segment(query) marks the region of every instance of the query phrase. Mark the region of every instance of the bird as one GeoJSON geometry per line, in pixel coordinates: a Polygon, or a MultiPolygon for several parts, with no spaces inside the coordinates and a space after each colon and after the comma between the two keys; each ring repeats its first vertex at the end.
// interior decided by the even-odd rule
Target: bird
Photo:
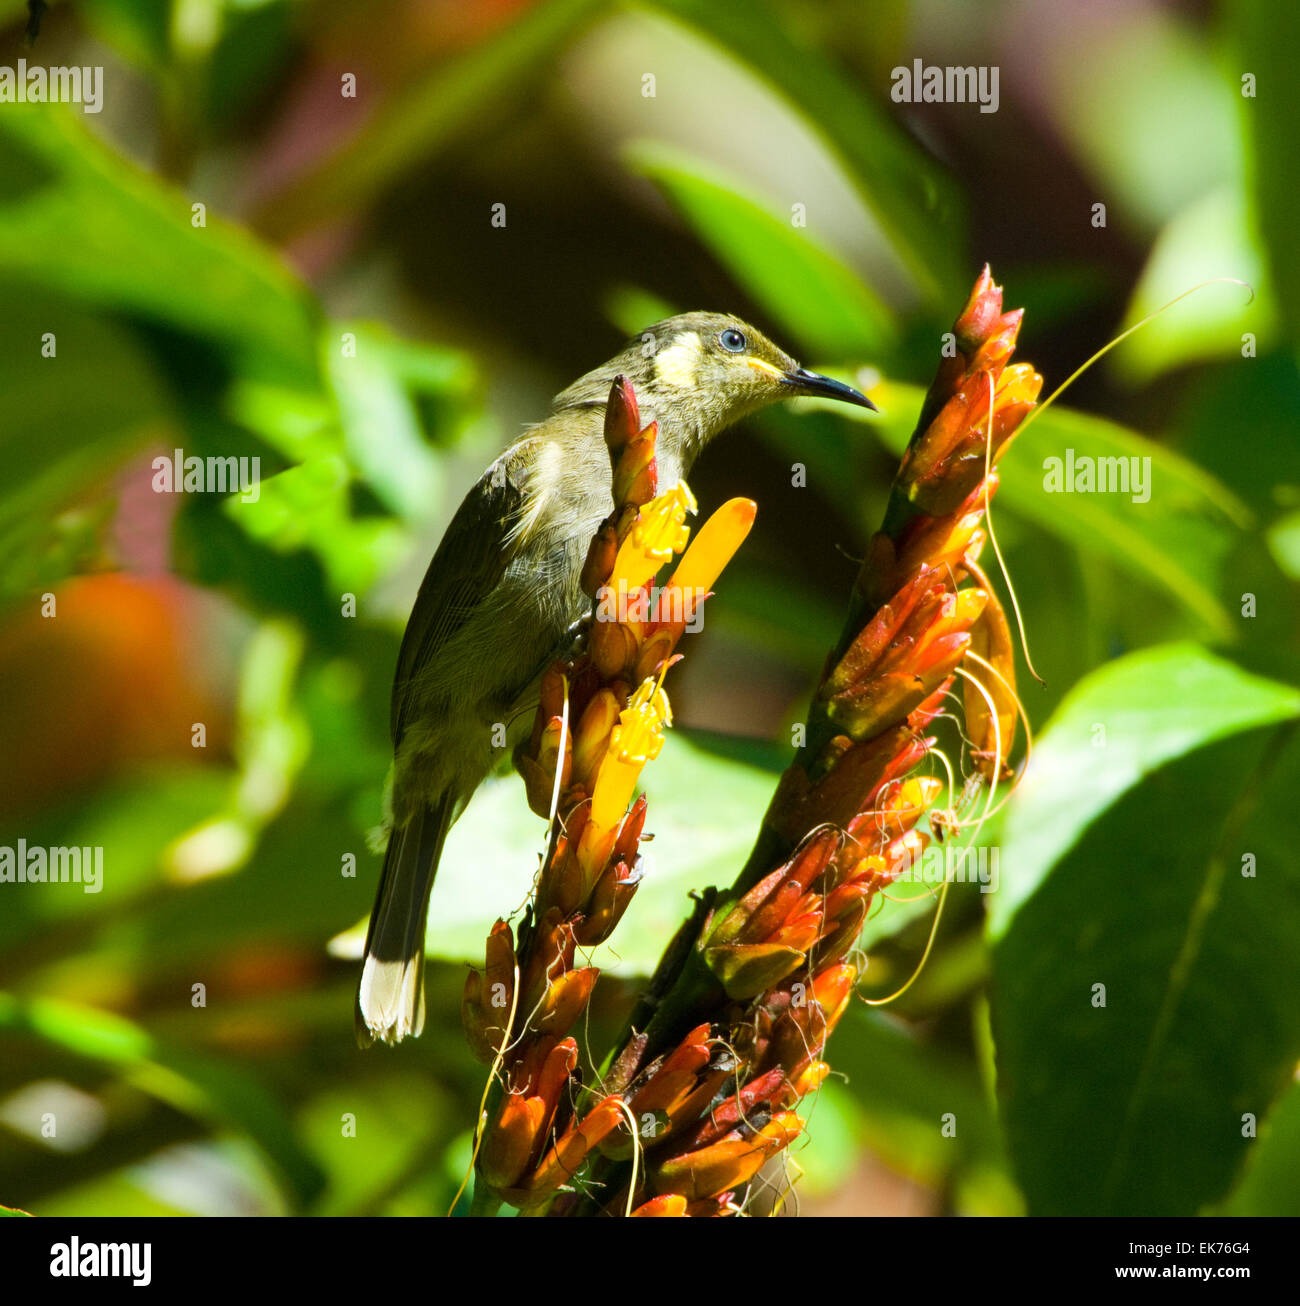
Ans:
{"type": "Polygon", "coordinates": [[[386,852],[367,935],[355,1009],[356,1038],[364,1048],[376,1040],[391,1045],[422,1032],[425,1016],[423,976],[426,923],[434,880],[447,833],[501,754],[502,725],[508,742],[525,734],[535,710],[541,673],[573,640],[572,630],[592,607],[579,582],[590,539],[613,508],[610,459],[604,436],[605,407],[615,381],[624,377],[634,391],[643,423],[657,421],[656,460],[660,487],[676,486],[711,440],[742,417],[787,397],[818,396],[875,410],[869,398],[841,381],[807,370],[751,325],[730,314],[691,311],[656,323],[632,338],[621,352],[556,395],[549,418],[524,430],[471,487],[448,525],[420,587],[401,643],[392,690],[390,720],[394,757],[385,799],[386,852]]]}

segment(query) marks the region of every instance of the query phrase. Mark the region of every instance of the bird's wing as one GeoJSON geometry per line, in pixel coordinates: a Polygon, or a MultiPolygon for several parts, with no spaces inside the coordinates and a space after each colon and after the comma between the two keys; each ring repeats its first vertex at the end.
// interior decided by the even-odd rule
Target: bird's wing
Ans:
{"type": "Polygon", "coordinates": [[[390,724],[395,748],[400,741],[415,679],[499,583],[526,532],[519,527],[529,511],[526,470],[533,439],[516,442],[491,465],[462,501],[436,550],[420,588],[403,637],[392,692],[390,724]]]}

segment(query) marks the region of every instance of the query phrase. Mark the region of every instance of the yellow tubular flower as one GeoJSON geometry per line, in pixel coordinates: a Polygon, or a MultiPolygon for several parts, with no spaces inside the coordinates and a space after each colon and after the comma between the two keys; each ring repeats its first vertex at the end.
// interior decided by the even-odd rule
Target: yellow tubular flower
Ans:
{"type": "Polygon", "coordinates": [[[746,538],[755,518],[757,506],[753,500],[734,498],[721,505],[701,527],[673,575],[670,584],[685,589],[710,589],[746,538]]]}
{"type": "Polygon", "coordinates": [[[611,575],[606,583],[617,593],[621,581],[625,583],[629,593],[646,584],[673,554],[685,548],[689,533],[685,517],[696,512],[697,504],[685,481],[679,481],[677,485],[644,506],[634,527],[620,546],[611,575]]]}
{"type": "Polygon", "coordinates": [[[579,844],[579,859],[589,874],[600,868],[609,854],[614,832],[625,815],[643,767],[658,754],[662,747],[665,728],[671,725],[671,709],[666,695],[654,680],[646,679],[629,700],[610,736],[609,745],[600,762],[593,791],[591,812],[579,844]]]}
{"type": "Polygon", "coordinates": [[[707,593],[747,537],[756,515],[757,506],[752,500],[737,498],[728,501],[715,511],[699,530],[673,574],[660,599],[660,611],[670,615],[660,620],[660,626],[673,629],[679,637],[692,615],[697,598],[707,593]]]}

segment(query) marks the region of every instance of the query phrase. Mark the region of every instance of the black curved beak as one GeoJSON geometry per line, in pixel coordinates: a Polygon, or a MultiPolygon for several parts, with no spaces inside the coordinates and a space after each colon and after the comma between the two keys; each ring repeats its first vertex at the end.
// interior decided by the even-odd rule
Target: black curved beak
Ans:
{"type": "Polygon", "coordinates": [[[800,367],[784,375],[783,380],[799,394],[836,400],[853,404],[874,411],[878,411],[872,401],[853,387],[829,377],[800,367]]]}

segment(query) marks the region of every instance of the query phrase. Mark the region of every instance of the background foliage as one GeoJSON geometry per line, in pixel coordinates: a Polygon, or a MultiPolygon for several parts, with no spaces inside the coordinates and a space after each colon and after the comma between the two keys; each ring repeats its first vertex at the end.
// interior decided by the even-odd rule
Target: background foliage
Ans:
{"type": "MultiPolygon", "coordinates": [[[[1299,860],[1295,848],[1300,550],[1300,194],[1294,185],[1300,16],[1285,4],[825,3],[392,0],[91,0],[51,6],[35,50],[22,48],[23,5],[1,0],[0,60],[104,65],[104,112],[0,103],[0,678],[0,843],[104,846],[104,890],[0,885],[0,1202],[44,1213],[444,1212],[464,1170],[481,1077],[459,1038],[459,988],[490,921],[525,898],[541,835],[513,778],[489,786],[454,833],[435,896],[426,1036],[390,1054],[353,1046],[354,952],[379,865],[367,848],[387,764],[387,693],[401,628],[427,558],[467,484],[554,392],[665,311],[719,307],[751,317],[811,365],[876,385],[881,420],[810,406],[765,413],[715,445],[692,480],[703,510],[739,493],[759,500],[759,521],[675,679],[679,727],[650,773],[653,870],[607,956],[589,1038],[598,1051],[698,886],[732,879],[757,825],[933,368],[938,344],[984,259],[1027,315],[1020,346],[1054,386],[1116,331],[1207,276],[1251,282],[1205,289],[1115,350],[1013,446],[995,516],[1045,687],[1022,675],[1039,751],[1005,818],[980,836],[1000,851],[998,892],[957,885],[930,965],[901,1002],[845,1018],[798,1163],[802,1210],[822,1212],[1300,1212],[1299,860]],[[261,498],[153,495],[150,459],[175,450],[261,457],[261,498]],[[1042,492],[1043,459],[1065,450],[1152,458],[1151,500],[1042,492]],[[1000,67],[1000,107],[892,104],[890,72],[914,61],[1000,67]]],[[[931,904],[894,902],[868,925],[868,993],[891,992],[920,956],[931,904]]]]}

